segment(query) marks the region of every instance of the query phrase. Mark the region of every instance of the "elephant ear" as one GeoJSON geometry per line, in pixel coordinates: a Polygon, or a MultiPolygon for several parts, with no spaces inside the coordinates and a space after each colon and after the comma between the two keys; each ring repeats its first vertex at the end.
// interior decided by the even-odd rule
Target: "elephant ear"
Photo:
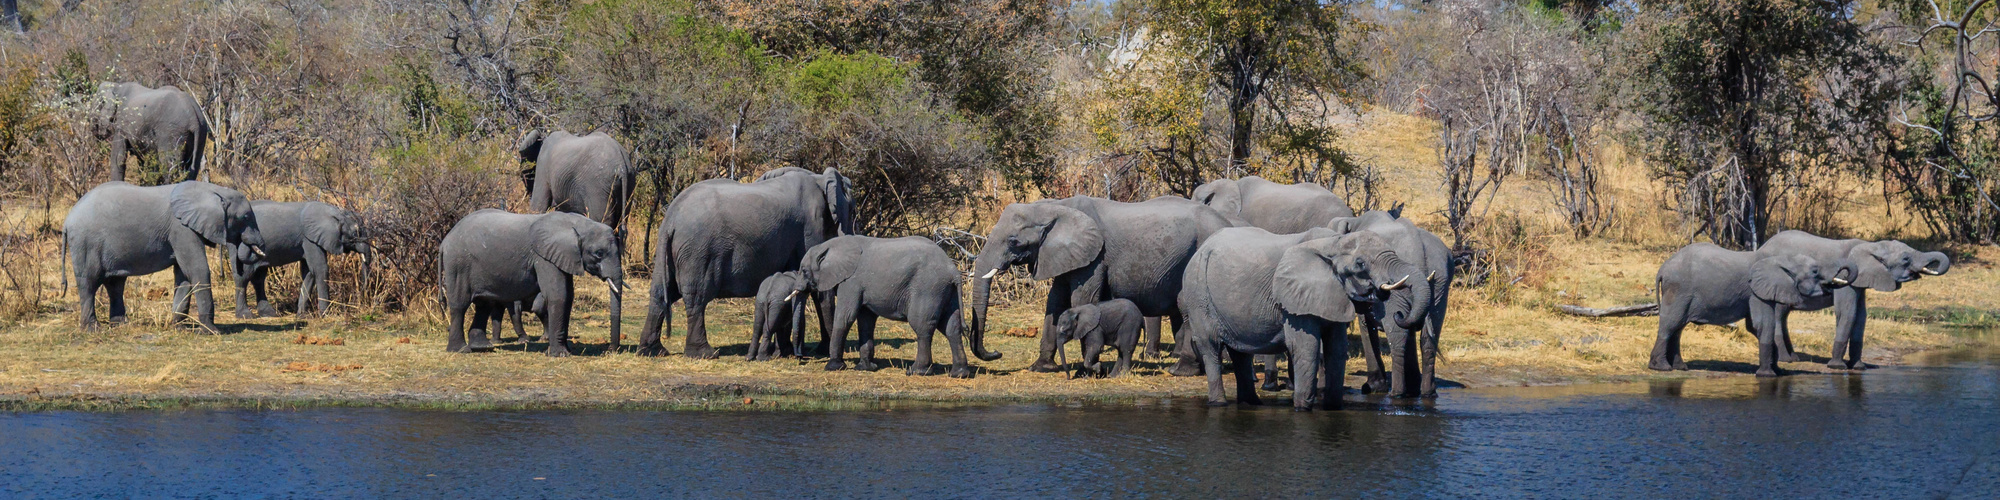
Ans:
{"type": "Polygon", "coordinates": [[[1343,235],[1354,231],[1356,225],[1358,221],[1358,217],[1335,217],[1326,224],[1325,229],[1330,230],[1339,235],[1343,235]]]}
{"type": "Polygon", "coordinates": [[[561,212],[552,212],[539,216],[530,226],[530,232],[533,236],[533,253],[538,257],[555,265],[563,272],[573,275],[585,275],[589,274],[585,268],[581,236],[577,226],[578,221],[587,220],[578,215],[561,212]]]}
{"type": "Polygon", "coordinates": [[[1035,260],[1033,278],[1037,280],[1049,279],[1085,266],[1096,260],[1102,251],[1103,239],[1099,225],[1085,213],[1065,206],[1051,204],[1044,207],[1055,214],[1044,235],[1035,260]]]}
{"type": "Polygon", "coordinates": [[[774,169],[762,173],[754,182],[760,182],[793,173],[802,173],[811,174],[811,171],[800,168],[788,166],[774,169]]]}
{"type": "Polygon", "coordinates": [[[1292,314],[1313,316],[1336,322],[1353,321],[1355,314],[1352,303],[1346,296],[1340,279],[1334,272],[1330,258],[1339,255],[1329,252],[1333,238],[1308,241],[1286,249],[1273,272],[1271,286],[1274,301],[1285,311],[1292,314]]]}
{"type": "Polygon", "coordinates": [[[852,238],[837,238],[816,246],[808,250],[802,262],[801,269],[808,277],[807,281],[817,290],[831,290],[854,275],[863,256],[858,241],[852,238]]]}
{"type": "Polygon", "coordinates": [[[543,131],[539,130],[530,130],[517,144],[517,152],[521,162],[538,162],[539,154],[544,144],[545,135],[543,131]]]}
{"type": "Polygon", "coordinates": [[[221,244],[227,242],[227,216],[223,195],[215,190],[213,185],[196,181],[178,183],[170,193],[170,210],[177,222],[193,230],[210,243],[221,244]]]}
{"type": "Polygon", "coordinates": [[[1750,288],[1754,296],[1765,301],[1786,304],[1796,304],[1803,301],[1791,270],[1786,268],[1793,258],[1786,256],[1775,256],[1757,260],[1752,266],[1749,279],[1750,288]]]}
{"type": "Polygon", "coordinates": [[[1217,179],[1201,186],[1194,192],[1197,201],[1208,205],[1228,216],[1234,216],[1241,212],[1241,199],[1239,181],[1232,179],[1217,179]]]}
{"type": "Polygon", "coordinates": [[[341,235],[341,221],[338,208],[322,203],[309,203],[301,209],[300,218],[304,223],[304,235],[307,240],[326,251],[327,255],[340,255],[345,248],[341,235]]]}
{"type": "Polygon", "coordinates": [[[854,225],[852,209],[851,184],[849,179],[839,173],[836,169],[830,167],[825,169],[820,178],[829,213],[835,217],[839,235],[844,235],[854,234],[854,225]]]}
{"type": "Polygon", "coordinates": [[[1882,257],[1888,256],[1878,256],[1877,251],[1881,245],[1877,242],[1870,242],[1854,246],[1846,257],[1853,262],[1858,271],[1858,275],[1853,279],[1850,286],[1888,292],[1899,289],[1900,285],[1882,262],[1882,257]]]}

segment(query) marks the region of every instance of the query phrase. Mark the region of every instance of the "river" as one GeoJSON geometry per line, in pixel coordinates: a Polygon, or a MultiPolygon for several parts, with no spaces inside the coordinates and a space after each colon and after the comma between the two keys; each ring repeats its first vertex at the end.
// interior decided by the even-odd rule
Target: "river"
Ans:
{"type": "Polygon", "coordinates": [[[1288,407],[1208,408],[1193,400],[1151,400],[1129,405],[1017,405],[823,412],[676,412],[598,411],[467,412],[340,408],[287,411],[224,410],[0,413],[0,495],[9,498],[272,496],[281,497],[434,497],[453,494],[536,497],[1297,497],[1750,497],[1993,498],[2000,494],[2000,350],[1980,348],[1924,355],[1920,365],[1878,368],[1859,375],[1802,375],[1762,381],[1748,378],[1556,387],[1447,390],[1431,405],[1349,396],[1345,411],[1294,413],[1288,407]]]}

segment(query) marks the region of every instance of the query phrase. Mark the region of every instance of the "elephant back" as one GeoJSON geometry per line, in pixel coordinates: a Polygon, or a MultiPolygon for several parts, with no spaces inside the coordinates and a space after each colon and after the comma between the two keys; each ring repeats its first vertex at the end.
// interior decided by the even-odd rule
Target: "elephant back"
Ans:
{"type": "Polygon", "coordinates": [[[1225,229],[1203,244],[1189,260],[1185,272],[1180,306],[1187,314],[1204,316],[1215,321],[1225,335],[1264,334],[1274,333],[1282,322],[1283,315],[1271,290],[1272,277],[1285,250],[1302,240],[1298,235],[1276,235],[1257,227],[1225,229]]]}

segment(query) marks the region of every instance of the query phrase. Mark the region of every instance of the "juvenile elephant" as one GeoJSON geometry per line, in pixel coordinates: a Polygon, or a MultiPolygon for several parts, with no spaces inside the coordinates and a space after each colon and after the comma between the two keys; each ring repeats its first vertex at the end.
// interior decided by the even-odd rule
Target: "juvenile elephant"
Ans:
{"type": "Polygon", "coordinates": [[[134,82],[114,84],[106,81],[99,86],[97,115],[92,128],[93,133],[98,139],[108,141],[111,151],[109,170],[111,181],[124,181],[128,153],[145,158],[153,156],[161,166],[160,179],[142,179],[143,182],[162,183],[194,180],[202,166],[204,146],[210,134],[203,112],[193,96],[171,85],[153,89],[134,82]]]}
{"type": "Polygon", "coordinates": [[[117,180],[98,185],[78,200],[63,223],[64,256],[73,261],[79,289],[81,325],[84,329],[96,329],[95,292],[102,284],[110,300],[110,322],[125,322],[124,288],[128,278],[173,268],[175,287],[172,306],[176,324],[186,315],[192,294],[200,326],[214,333],[214,308],[206,248],[214,245],[242,260],[261,254],[263,241],[249,201],[238,191],[204,182],[188,181],[166,186],[140,187],[117,180]]]}
{"type": "Polygon", "coordinates": [[[1316,183],[1279,184],[1254,175],[1238,179],[1217,179],[1197,187],[1193,193],[1193,199],[1214,208],[1236,226],[1258,227],[1276,234],[1300,233],[1316,227],[1321,227],[1334,218],[1355,216],[1342,198],[1316,183]]]}
{"type": "Polygon", "coordinates": [[[591,276],[603,280],[609,288],[610,344],[616,346],[620,338],[622,269],[618,260],[617,240],[610,227],[573,213],[518,214],[487,208],[465,216],[451,229],[439,245],[441,281],[449,323],[447,349],[453,353],[492,349],[485,322],[494,310],[540,295],[544,302],[544,337],[548,342],[547,356],[568,357],[568,322],[574,288],[571,276],[591,276]],[[474,309],[470,343],[463,321],[468,308],[474,309]]]}
{"type": "MultiPolygon", "coordinates": [[[[985,360],[983,339],[992,278],[1013,266],[1027,266],[1035,280],[1051,280],[1041,332],[1053,331],[1058,315],[1072,306],[1120,298],[1131,300],[1147,317],[1168,317],[1174,324],[1177,354],[1182,356],[1170,372],[1182,376],[1197,375],[1199,367],[1188,351],[1180,327],[1181,314],[1175,302],[1186,262],[1202,242],[1230,224],[1216,210],[1184,198],[1164,196],[1133,204],[1099,198],[1079,196],[1065,199],[1012,204],[1004,208],[974,263],[972,349],[985,360]]],[[[1028,370],[1048,373],[1058,369],[1053,359],[1056,349],[1055,336],[1043,335],[1037,359],[1028,370]]],[[[1161,338],[1156,322],[1148,322],[1147,352],[1157,356],[1161,338]]]]}
{"type": "Polygon", "coordinates": [[[1453,274],[1452,259],[1449,249],[1439,237],[1401,217],[1398,211],[1370,211],[1353,218],[1335,218],[1326,226],[1340,234],[1367,232],[1379,235],[1406,270],[1403,274],[1415,278],[1377,303],[1367,305],[1368,316],[1363,323],[1367,331],[1363,352],[1367,364],[1368,378],[1365,390],[1400,396],[1436,397],[1435,362],[1443,321],[1448,308],[1449,289],[1453,274]],[[1387,332],[1391,362],[1386,384],[1382,364],[1378,357],[1378,328],[1387,332]]]}
{"type": "Polygon", "coordinates": [[[1780,323],[1776,332],[1779,360],[1789,362],[1797,360],[1783,321],[1785,310],[1818,310],[1834,306],[1837,320],[1832,337],[1832,351],[1827,367],[1834,369],[1866,369],[1861,359],[1866,317],[1866,294],[1869,289],[1884,292],[1897,291],[1903,283],[1916,280],[1925,275],[1941,275],[1948,272],[1951,262],[1943,252],[1920,252],[1897,240],[1870,241],[1855,239],[1834,240],[1795,230],[1778,233],[1755,251],[1759,256],[1804,255],[1823,263],[1841,261],[1853,263],[1858,274],[1851,276],[1852,286],[1835,288],[1830,297],[1813,297],[1798,305],[1781,308],[1780,323]]]}
{"type": "Polygon", "coordinates": [[[802,357],[804,311],[806,297],[812,294],[807,288],[803,277],[797,270],[773,274],[761,283],[755,300],[753,312],[753,337],[745,359],[754,361],[770,359],[774,357],[793,356],[802,357]]]}
{"type": "Polygon", "coordinates": [[[364,262],[363,277],[364,282],[373,260],[373,252],[368,242],[369,235],[357,214],[320,202],[281,202],[260,200],[251,203],[256,222],[264,241],[265,254],[247,259],[233,259],[237,302],[235,314],[239,318],[277,315],[266,294],[266,282],[270,269],[294,263],[301,263],[301,284],[296,311],[301,318],[308,313],[309,299],[316,291],[320,314],[326,313],[330,306],[328,285],[329,258],[350,251],[361,254],[364,262]],[[254,312],[248,304],[246,287],[254,287],[258,306],[254,312]]]}
{"type": "Polygon", "coordinates": [[[1077,306],[1062,313],[1057,320],[1053,332],[1059,349],[1070,340],[1077,340],[1081,343],[1082,361],[1085,372],[1095,375],[1101,373],[1100,356],[1108,341],[1118,351],[1117,360],[1109,376],[1116,377],[1128,374],[1145,317],[1131,301],[1124,299],[1113,300],[1077,306]]]}
{"type": "Polygon", "coordinates": [[[1678,250],[1661,267],[1656,277],[1656,289],[1659,296],[1659,330],[1648,368],[1661,371],[1688,369],[1681,352],[1681,334],[1688,323],[1721,325],[1749,319],[1746,326],[1759,340],[1759,376],[1777,376],[1776,327],[1780,307],[1794,307],[1806,301],[1826,295],[1825,288],[1845,287],[1849,281],[1823,272],[1817,260],[1803,255],[1760,256],[1755,252],[1731,251],[1709,243],[1696,243],[1678,250]]]}
{"type": "Polygon", "coordinates": [[[632,168],[624,148],[613,138],[601,131],[581,136],[562,131],[545,134],[538,130],[526,135],[517,147],[521,161],[535,164],[520,171],[523,184],[530,196],[530,210],[537,213],[552,210],[581,214],[592,220],[622,231],[622,224],[638,171],[632,168]]]}
{"type": "MultiPolygon", "coordinates": [[[[950,257],[932,241],[918,236],[888,239],[853,235],[836,237],[809,249],[798,267],[806,288],[831,295],[831,314],[826,371],[846,369],[843,353],[848,329],[858,322],[860,344],[857,370],[876,370],[874,328],[877,318],[908,322],[918,343],[915,360],[905,373],[911,375],[927,374],[932,364],[931,343],[935,333],[942,328],[952,352],[951,378],[971,378],[962,342],[963,322],[958,273],[950,257]]],[[[980,357],[989,362],[998,355],[980,357]]]]}
{"type": "Polygon", "coordinates": [[[1231,228],[1220,231],[1206,241],[1185,268],[1185,284],[1177,299],[1187,317],[1188,341],[1199,356],[1209,383],[1209,405],[1227,404],[1221,383],[1221,353],[1229,352],[1237,384],[1237,400],[1244,404],[1259,404],[1250,355],[1289,351],[1296,396],[1294,410],[1310,410],[1315,398],[1327,409],[1339,409],[1346,361],[1346,324],[1356,318],[1355,302],[1378,302],[1411,283],[1415,268],[1402,261],[1379,234],[1364,231],[1342,236],[1324,228],[1280,236],[1257,228],[1231,228]]]}
{"type": "MultiPolygon", "coordinates": [[[[712,299],[753,297],[763,280],[775,273],[796,270],[807,249],[839,235],[854,231],[849,181],[832,167],[819,174],[790,166],[765,173],[756,182],[745,184],[732,179],[713,179],[691,185],[674,198],[658,231],[648,313],[639,351],[641,355],[664,355],[663,327],[675,300],[685,300],[689,332],[685,352],[691,358],[712,359],[716,354],[705,333],[705,308],[712,299]]],[[[823,311],[825,296],[817,298],[823,311]]]]}

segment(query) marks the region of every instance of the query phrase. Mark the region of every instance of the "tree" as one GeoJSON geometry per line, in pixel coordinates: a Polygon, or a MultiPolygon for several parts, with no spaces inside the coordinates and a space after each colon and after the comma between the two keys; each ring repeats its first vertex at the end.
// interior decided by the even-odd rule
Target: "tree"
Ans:
{"type": "Polygon", "coordinates": [[[1982,0],[1947,2],[1943,5],[1929,0],[1906,0],[1900,5],[1904,22],[1911,27],[1907,42],[1915,49],[1908,72],[1910,80],[1894,117],[1899,131],[1884,169],[1885,181],[1902,188],[1894,190],[1927,225],[1935,235],[1958,241],[1990,243],[2000,231],[2000,178],[2000,128],[1992,121],[2000,116],[2000,96],[1992,95],[1996,65],[1977,54],[1991,54],[1997,43],[1988,35],[1996,22],[1992,1],[1982,0]]]}
{"type": "Polygon", "coordinates": [[[1655,168],[1655,174],[1679,188],[1678,211],[1699,224],[1698,232],[1725,246],[1752,247],[1770,233],[1774,210],[1788,201],[1787,195],[1806,189],[1816,174],[1866,168],[1881,153],[1873,144],[1894,95],[1894,82],[1885,76],[1895,65],[1893,57],[1871,40],[1853,18],[1853,2],[1813,0],[1641,0],[1641,11],[1628,26],[1621,52],[1626,62],[1624,77],[1608,81],[1623,87],[1622,102],[1643,122],[1635,133],[1636,142],[1655,168]]]}

